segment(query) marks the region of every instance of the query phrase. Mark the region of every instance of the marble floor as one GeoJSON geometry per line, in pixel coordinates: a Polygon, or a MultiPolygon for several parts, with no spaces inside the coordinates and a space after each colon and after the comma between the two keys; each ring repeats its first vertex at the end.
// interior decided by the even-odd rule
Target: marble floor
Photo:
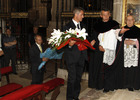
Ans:
{"type": "MultiPolygon", "coordinates": [[[[140,90],[136,90],[132,92],[127,90],[128,89],[117,90],[106,93],[103,93],[101,89],[100,91],[98,90],[88,88],[88,81],[84,79],[83,79],[81,83],[82,89],[81,88],[80,98],[79,96],[80,100],[140,100],[140,90]]],[[[10,80],[11,82],[15,82],[20,84],[24,86],[24,87],[30,85],[31,81],[31,80],[23,78],[22,78],[19,76],[27,71],[28,70],[18,70],[17,73],[18,71],[18,75],[10,74],[10,80]]],[[[67,100],[65,99],[66,97],[66,93],[67,83],[66,80],[64,86],[61,87],[61,91],[57,99],[58,100],[67,100]]],[[[1,86],[2,84],[2,86],[6,84],[6,78],[5,75],[2,79],[1,86]]],[[[50,100],[52,92],[46,95],[46,100],[50,100]]],[[[46,79],[45,78],[44,82],[49,80],[55,77],[51,77],[46,79]]]]}

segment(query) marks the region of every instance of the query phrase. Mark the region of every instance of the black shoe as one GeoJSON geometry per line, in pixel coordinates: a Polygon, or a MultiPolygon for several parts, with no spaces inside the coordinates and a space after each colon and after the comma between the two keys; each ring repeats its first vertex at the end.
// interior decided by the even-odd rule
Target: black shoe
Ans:
{"type": "Polygon", "coordinates": [[[109,90],[105,89],[102,91],[105,93],[109,92],[109,90]]]}
{"type": "Polygon", "coordinates": [[[79,100],[79,98],[74,99],[76,98],[72,98],[75,100],[79,100]]]}
{"type": "Polygon", "coordinates": [[[128,88],[129,91],[134,91],[134,89],[132,88],[128,88]]]}
{"type": "Polygon", "coordinates": [[[17,75],[17,72],[12,73],[16,75],[17,75]]]}
{"type": "Polygon", "coordinates": [[[114,91],[114,89],[109,90],[112,91],[114,91]]]}
{"type": "Polygon", "coordinates": [[[75,99],[73,100],[79,100],[79,98],[75,99]]]}

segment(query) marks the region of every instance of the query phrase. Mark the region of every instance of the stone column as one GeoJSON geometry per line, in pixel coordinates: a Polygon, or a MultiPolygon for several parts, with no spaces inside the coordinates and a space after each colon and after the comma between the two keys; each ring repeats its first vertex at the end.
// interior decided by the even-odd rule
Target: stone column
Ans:
{"type": "Polygon", "coordinates": [[[46,3],[41,3],[41,0],[33,0],[33,9],[38,10],[39,14],[39,19],[37,19],[37,20],[34,24],[36,25],[34,26],[46,27],[47,23],[47,12],[46,3]]]}
{"type": "Polygon", "coordinates": [[[114,0],[113,7],[113,19],[120,23],[121,25],[122,23],[122,19],[123,5],[123,0],[114,0]]]}
{"type": "MultiPolygon", "coordinates": [[[[58,0],[52,0],[51,16],[52,16],[50,23],[49,21],[49,25],[46,31],[47,33],[46,34],[47,38],[51,36],[50,35],[54,28],[55,30],[56,26],[56,14],[57,6],[57,2],[56,1],[58,0]]],[[[60,1],[61,0],[59,0],[59,1],[60,1]]]]}
{"type": "MultiPolygon", "coordinates": [[[[56,28],[56,22],[57,24],[56,20],[57,6],[57,0],[52,0],[52,10],[51,8],[52,19],[49,23],[49,26],[47,30],[47,36],[49,37],[51,33],[53,30],[54,29],[56,28]]],[[[71,10],[73,10],[74,6],[74,0],[71,0],[71,4],[70,5],[70,0],[67,0],[67,4],[66,5],[66,0],[64,0],[64,5],[63,9],[64,7],[63,11],[66,11],[67,8],[67,11],[70,11],[70,7],[71,5],[71,10]]],[[[58,14],[59,12],[58,21],[58,27],[60,30],[61,26],[61,19],[62,5],[62,0],[59,0],[59,7],[58,14]]]]}

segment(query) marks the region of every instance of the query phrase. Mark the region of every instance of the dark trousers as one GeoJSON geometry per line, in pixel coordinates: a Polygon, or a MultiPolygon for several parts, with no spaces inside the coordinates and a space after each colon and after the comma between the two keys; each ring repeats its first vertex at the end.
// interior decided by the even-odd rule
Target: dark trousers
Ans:
{"type": "Polygon", "coordinates": [[[10,61],[10,59],[12,63],[12,67],[13,73],[16,73],[16,65],[15,67],[16,61],[16,48],[11,49],[13,48],[6,48],[4,52],[5,57],[4,55],[5,61],[5,66],[9,66],[10,61]]]}
{"type": "Polygon", "coordinates": [[[4,67],[5,66],[4,63],[4,55],[3,55],[1,56],[0,57],[0,68],[4,67]]]}
{"type": "Polygon", "coordinates": [[[32,80],[31,84],[42,84],[43,83],[44,71],[40,70],[33,71],[32,69],[32,80]]]}
{"type": "MultiPolygon", "coordinates": [[[[0,68],[4,67],[4,56],[0,56],[0,68]]],[[[0,74],[0,82],[1,80],[1,72],[0,74]]]]}
{"type": "Polygon", "coordinates": [[[80,92],[81,88],[80,81],[81,83],[81,78],[83,71],[85,60],[83,57],[80,57],[79,61],[77,63],[71,64],[67,64],[68,74],[67,90],[67,100],[73,100],[74,97],[75,99],[79,97],[80,92]]]}
{"type": "Polygon", "coordinates": [[[110,71],[109,72],[106,68],[104,75],[104,89],[107,90],[114,90],[115,89],[114,84],[115,84],[114,81],[113,76],[110,71]]]}
{"type": "Polygon", "coordinates": [[[137,90],[140,89],[140,79],[139,81],[140,75],[140,68],[139,67],[135,67],[131,66],[130,68],[124,68],[124,88],[132,88],[137,90]]]}

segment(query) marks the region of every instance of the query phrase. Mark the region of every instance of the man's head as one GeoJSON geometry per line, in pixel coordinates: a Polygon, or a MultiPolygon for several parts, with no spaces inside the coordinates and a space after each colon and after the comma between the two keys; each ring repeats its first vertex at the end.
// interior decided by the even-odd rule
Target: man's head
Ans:
{"type": "Polygon", "coordinates": [[[110,10],[106,9],[102,9],[101,12],[100,17],[101,17],[103,22],[108,22],[111,15],[110,12],[110,10]]]}
{"type": "Polygon", "coordinates": [[[78,23],[82,21],[84,17],[84,9],[80,7],[76,8],[73,10],[73,15],[74,15],[73,19],[77,22],[78,22],[78,23]]]}
{"type": "Polygon", "coordinates": [[[126,19],[126,24],[128,27],[132,27],[134,25],[135,21],[134,17],[132,15],[128,15],[126,19]]]}
{"type": "Polygon", "coordinates": [[[42,37],[40,35],[36,35],[35,38],[35,42],[40,45],[41,45],[43,41],[42,42],[42,37]]]}
{"type": "Polygon", "coordinates": [[[38,27],[34,26],[36,27],[33,27],[33,33],[36,34],[38,33],[38,27]]]}
{"type": "Polygon", "coordinates": [[[9,37],[11,34],[11,30],[10,29],[6,29],[6,33],[9,37]]]}

